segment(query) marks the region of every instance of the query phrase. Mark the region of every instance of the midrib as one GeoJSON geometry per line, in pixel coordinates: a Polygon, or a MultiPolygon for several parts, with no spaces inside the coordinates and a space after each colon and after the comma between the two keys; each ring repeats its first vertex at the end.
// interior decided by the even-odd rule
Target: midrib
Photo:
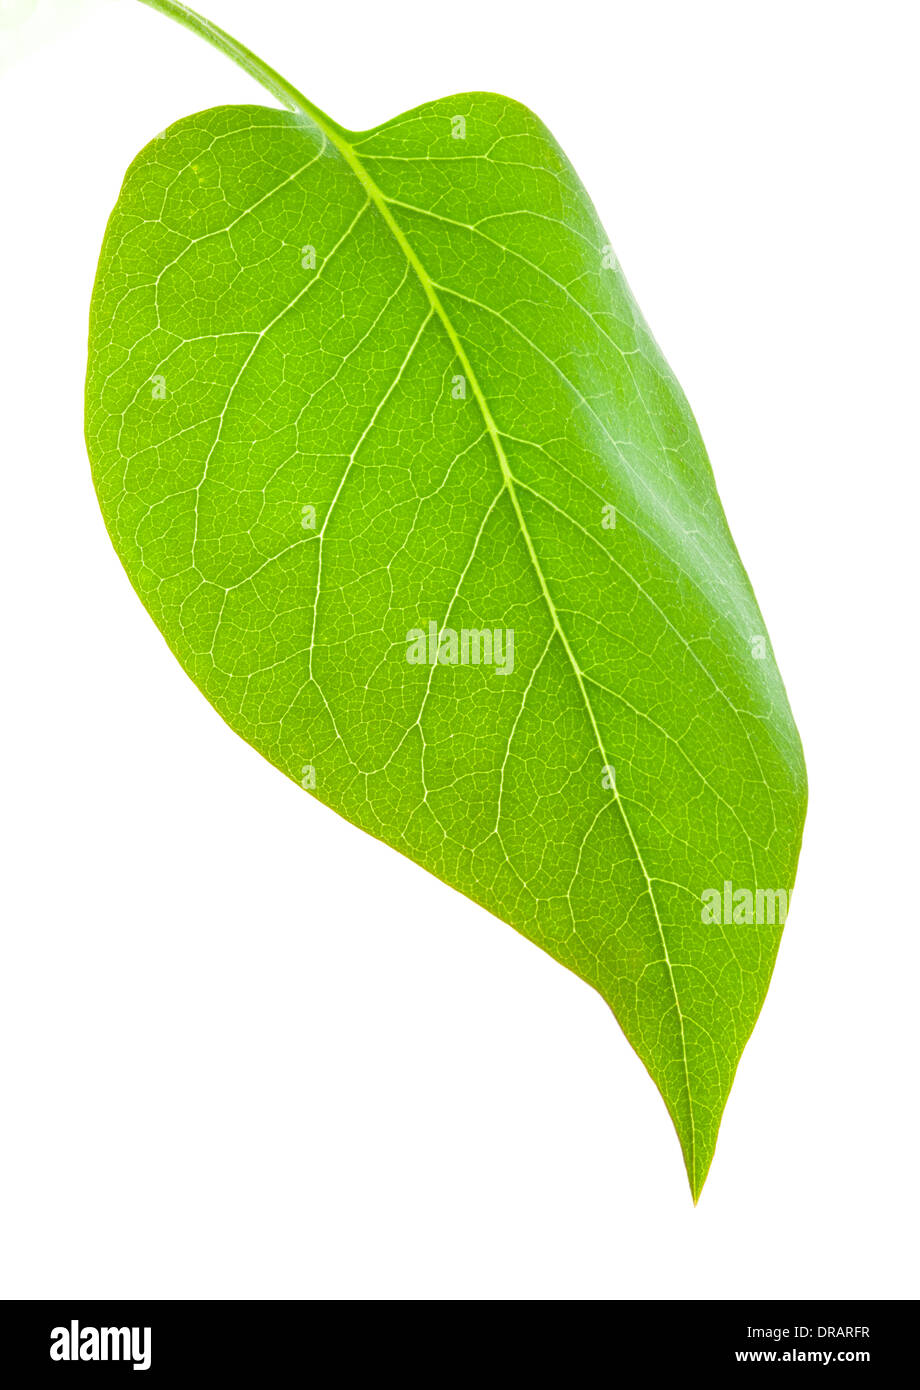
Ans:
{"type": "MultiPolygon", "coordinates": [[[[361,162],[354,149],[338,130],[325,122],[311,110],[307,115],[317,124],[355,174],[399,245],[421,284],[431,307],[445,329],[480,409],[502,473],[504,487],[508,493],[555,630],[563,646],[577,682],[603,764],[610,766],[597,719],[578,663],[554,603],[521,507],[514,479],[497,425],[470,359],[429,275],[395,216],[388,200],[361,162]]],[[[614,778],[613,792],[623,822],[645,881],[663,952],[679,1022],[682,1058],[689,1111],[692,1180],[696,1182],[695,1131],[684,1021],[664,932],[651,879],[614,778]]]]}

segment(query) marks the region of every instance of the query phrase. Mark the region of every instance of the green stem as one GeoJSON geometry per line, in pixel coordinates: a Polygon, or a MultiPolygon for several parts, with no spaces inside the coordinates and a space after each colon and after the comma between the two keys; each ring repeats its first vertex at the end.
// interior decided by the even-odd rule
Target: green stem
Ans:
{"type": "Polygon", "coordinates": [[[180,23],[230,58],[290,110],[308,115],[327,131],[347,132],[249,49],[219,27],[178,0],[140,0],[145,4],[180,23]]]}

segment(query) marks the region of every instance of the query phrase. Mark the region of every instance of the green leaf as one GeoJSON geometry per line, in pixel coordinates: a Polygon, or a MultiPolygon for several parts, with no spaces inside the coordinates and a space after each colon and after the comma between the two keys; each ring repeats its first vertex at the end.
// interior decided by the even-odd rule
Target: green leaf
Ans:
{"type": "Polygon", "coordinates": [[[758,607],[730,536],[696,424],[631,295],[589,198],[560,147],[532,112],[505,97],[477,92],[433,101],[367,132],[347,133],[241,47],[181,6],[155,3],[234,56],[292,110],[226,106],[181,120],[144,149],[129,170],[105,236],[92,303],[86,432],[101,509],[129,578],[183,667],[236,733],[328,805],[490,910],[601,992],[662,1093],[681,1141],[694,1199],[702,1187],[739,1057],[763,1003],[782,931],[782,895],[793,886],[807,790],[800,744],[758,607]]]}

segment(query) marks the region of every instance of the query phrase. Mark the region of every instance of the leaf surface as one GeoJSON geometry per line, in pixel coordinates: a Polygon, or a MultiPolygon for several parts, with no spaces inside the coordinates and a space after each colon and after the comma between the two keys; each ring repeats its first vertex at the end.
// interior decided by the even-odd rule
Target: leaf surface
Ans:
{"type": "Polygon", "coordinates": [[[136,590],[184,668],[236,733],[323,801],[509,923],[602,993],[660,1090],[678,1131],[694,1198],[706,1177],[729,1087],[768,988],[782,923],[735,921],[734,894],[792,889],[806,803],[802,752],[759,610],[729,533],[697,426],[632,297],[590,201],[566,157],[534,114],[503,96],[475,93],[434,101],[368,132],[348,133],[313,109],[216,108],[177,122],[132,164],[107,229],[92,302],[86,431],[98,498],[115,547],[136,590]],[[703,895],[715,891],[729,911],[704,922],[703,895]],[[500,634],[488,662],[483,632],[500,634]]]}

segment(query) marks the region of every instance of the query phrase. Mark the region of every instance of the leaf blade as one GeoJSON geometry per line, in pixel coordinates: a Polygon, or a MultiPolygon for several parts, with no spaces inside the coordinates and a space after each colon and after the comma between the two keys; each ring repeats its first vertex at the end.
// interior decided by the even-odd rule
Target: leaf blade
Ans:
{"type": "Polygon", "coordinates": [[[486,93],[437,101],[350,140],[308,116],[226,107],[179,123],[134,164],[107,234],[94,301],[87,433],[103,510],[129,575],[184,666],[232,726],[292,777],[317,762],[321,798],[512,924],[601,991],[661,1090],[680,1136],[694,1198],[703,1184],[731,1079],[768,985],[780,932],[700,928],[699,893],[728,881],[791,887],[805,809],[802,755],[774,663],[752,661],[747,642],[766,631],[725,523],[693,417],[612,261],[591,203],[553,138],[525,108],[486,93]],[[410,667],[404,657],[405,631],[434,621],[442,629],[515,631],[516,667],[505,677],[480,667],[410,667]],[[171,385],[154,406],[141,399],[146,382],[167,366],[171,385]],[[308,279],[295,256],[308,229],[318,257],[308,279]],[[316,535],[296,534],[303,505],[317,506],[316,535]],[[604,531],[601,509],[614,505],[617,527],[604,531]],[[456,400],[450,386],[459,375],[470,391],[456,400]],[[462,142],[451,135],[457,114],[467,125],[462,142]]]}

